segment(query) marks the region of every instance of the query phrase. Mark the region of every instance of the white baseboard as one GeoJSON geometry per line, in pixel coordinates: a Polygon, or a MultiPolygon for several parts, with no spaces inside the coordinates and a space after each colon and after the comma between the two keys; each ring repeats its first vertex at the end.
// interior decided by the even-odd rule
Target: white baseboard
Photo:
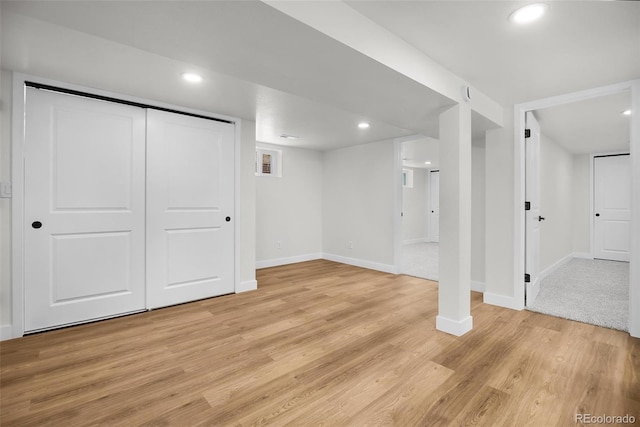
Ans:
{"type": "Polygon", "coordinates": [[[485,283],[483,282],[475,281],[471,281],[471,290],[474,291],[484,293],[485,291],[485,283]]]}
{"type": "Polygon", "coordinates": [[[247,280],[249,281],[244,281],[240,283],[238,288],[236,288],[235,293],[239,293],[244,292],[255,290],[257,289],[257,280],[247,280]]]}
{"type": "Polygon", "coordinates": [[[473,325],[472,316],[468,316],[468,317],[462,320],[458,321],[454,320],[438,315],[436,318],[436,329],[457,336],[461,336],[473,329],[473,325]]]}
{"type": "Polygon", "coordinates": [[[539,277],[541,281],[543,279],[574,258],[574,255],[575,254],[571,253],[560,259],[550,266],[544,270],[540,272],[540,276],[539,277]]]}
{"type": "Polygon", "coordinates": [[[256,261],[256,268],[259,269],[272,267],[291,264],[295,263],[321,259],[323,258],[323,254],[319,253],[314,253],[308,254],[294,256],[275,259],[256,261]]]}
{"type": "Polygon", "coordinates": [[[518,310],[524,310],[524,302],[519,299],[512,296],[507,296],[485,292],[484,291],[483,298],[484,303],[498,306],[511,309],[518,310]]]}
{"type": "Polygon", "coordinates": [[[404,245],[416,244],[421,243],[426,243],[428,239],[424,238],[416,238],[418,239],[413,239],[403,240],[402,243],[404,245]]]}
{"type": "Polygon", "coordinates": [[[13,330],[12,325],[3,325],[1,326],[0,327],[0,341],[8,340],[13,338],[13,330]]]}
{"type": "Polygon", "coordinates": [[[393,274],[397,274],[396,266],[391,265],[373,262],[365,260],[358,259],[346,257],[338,255],[324,253],[322,258],[327,260],[350,265],[384,272],[393,274]]]}
{"type": "Polygon", "coordinates": [[[588,259],[594,259],[593,255],[591,253],[583,252],[574,252],[572,255],[573,258],[588,259]]]}

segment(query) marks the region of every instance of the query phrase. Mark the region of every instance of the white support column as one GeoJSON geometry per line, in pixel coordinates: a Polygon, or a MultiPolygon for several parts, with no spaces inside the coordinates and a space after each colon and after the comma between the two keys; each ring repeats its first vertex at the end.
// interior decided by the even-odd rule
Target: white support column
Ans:
{"type": "Polygon", "coordinates": [[[463,102],[440,114],[440,255],[439,312],[436,321],[436,329],[458,336],[462,335],[472,329],[472,318],[470,314],[471,217],[471,155],[472,151],[471,140],[471,107],[463,102]]]}

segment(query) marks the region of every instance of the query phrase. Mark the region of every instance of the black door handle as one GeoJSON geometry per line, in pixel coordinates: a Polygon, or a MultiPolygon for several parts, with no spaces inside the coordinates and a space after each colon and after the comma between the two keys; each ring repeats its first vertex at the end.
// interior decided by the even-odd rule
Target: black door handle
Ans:
{"type": "Polygon", "coordinates": [[[545,217],[539,216],[538,219],[538,221],[541,221],[545,220],[545,217]]]}
{"type": "Polygon", "coordinates": [[[231,221],[231,217],[228,216],[225,218],[226,222],[230,222],[231,221]]]}
{"type": "Polygon", "coordinates": [[[598,213],[596,213],[595,216],[598,217],[601,215],[598,213]]]}
{"type": "Polygon", "coordinates": [[[42,227],[42,223],[39,221],[34,221],[32,224],[32,228],[37,229],[38,229],[42,227]]]}

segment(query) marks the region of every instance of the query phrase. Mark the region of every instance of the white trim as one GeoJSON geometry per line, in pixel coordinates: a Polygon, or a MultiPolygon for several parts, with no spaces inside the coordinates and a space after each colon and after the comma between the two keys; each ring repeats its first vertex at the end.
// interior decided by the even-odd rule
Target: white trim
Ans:
{"type": "MultiPolygon", "coordinates": [[[[240,195],[239,191],[240,163],[240,134],[241,120],[237,118],[175,105],[74,84],[20,73],[13,73],[12,128],[11,146],[12,156],[11,164],[12,174],[12,222],[11,226],[12,240],[12,306],[12,336],[16,338],[24,335],[24,289],[23,238],[24,192],[24,163],[23,158],[26,82],[28,81],[57,87],[63,89],[69,89],[102,96],[185,112],[229,121],[235,124],[235,149],[234,204],[234,217],[240,213],[240,195]]],[[[236,217],[234,232],[235,257],[234,264],[234,286],[237,290],[240,277],[240,221],[236,217]]]]}
{"type": "Polygon", "coordinates": [[[629,318],[629,332],[631,336],[640,338],[640,187],[640,93],[640,78],[631,83],[632,105],[631,109],[635,112],[630,118],[630,155],[632,176],[631,185],[631,232],[630,263],[630,285],[629,318]]]}
{"type": "Polygon", "coordinates": [[[240,293],[250,291],[257,290],[258,284],[257,285],[257,280],[253,279],[255,280],[250,280],[241,282],[238,287],[237,285],[234,293],[240,293]]]}
{"type": "Polygon", "coordinates": [[[243,283],[240,282],[241,278],[241,228],[240,224],[241,202],[241,165],[242,137],[241,133],[242,123],[241,119],[236,119],[234,131],[235,131],[234,164],[234,212],[232,216],[234,223],[234,289],[236,293],[243,292],[243,283]]]}
{"type": "Polygon", "coordinates": [[[378,263],[365,260],[358,259],[341,256],[332,254],[324,253],[322,257],[323,259],[340,263],[383,272],[388,273],[394,274],[398,274],[395,266],[393,265],[378,263]]]}
{"type": "Polygon", "coordinates": [[[582,252],[575,252],[572,254],[573,258],[586,259],[594,259],[592,253],[582,252]]]}
{"type": "Polygon", "coordinates": [[[525,115],[528,110],[524,110],[516,104],[514,107],[514,183],[515,202],[514,207],[514,238],[512,250],[514,255],[514,284],[513,297],[508,297],[495,294],[484,294],[484,302],[487,303],[520,310],[524,309],[525,305],[525,286],[524,282],[525,266],[525,215],[524,211],[525,191],[525,181],[524,177],[525,165],[525,141],[524,143],[525,115]]]}
{"type": "Polygon", "coordinates": [[[554,272],[559,268],[567,263],[572,259],[574,258],[574,254],[570,253],[565,256],[557,261],[555,263],[548,267],[544,270],[540,272],[539,277],[539,281],[541,281],[548,276],[554,272]]]}
{"type": "Polygon", "coordinates": [[[472,279],[470,287],[472,291],[474,291],[484,293],[486,288],[485,283],[483,282],[477,281],[473,281],[472,279]]]}
{"type": "Polygon", "coordinates": [[[403,212],[403,196],[402,173],[403,166],[402,163],[402,143],[408,141],[415,139],[419,135],[414,135],[406,137],[394,139],[394,163],[393,167],[394,171],[394,223],[393,247],[394,251],[393,265],[392,268],[394,273],[399,272],[402,264],[403,212]]]}
{"type": "Polygon", "coordinates": [[[14,338],[24,336],[24,292],[23,283],[24,279],[23,260],[23,222],[24,200],[24,162],[23,158],[25,101],[25,95],[26,89],[24,85],[26,78],[14,72],[13,76],[12,123],[12,139],[11,144],[12,162],[11,166],[12,182],[12,206],[11,229],[12,247],[11,251],[12,263],[11,277],[12,285],[12,306],[11,304],[13,334],[14,338]]]}
{"type": "Polygon", "coordinates": [[[524,310],[524,305],[523,301],[518,297],[507,296],[486,292],[484,292],[483,297],[483,303],[489,304],[515,310],[524,310]]]}
{"type": "Polygon", "coordinates": [[[589,158],[589,234],[589,250],[592,255],[594,253],[595,237],[594,226],[595,228],[595,223],[593,215],[595,211],[595,193],[594,195],[595,187],[595,170],[594,172],[595,161],[593,155],[590,155],[589,158]]]}
{"type": "MultiPolygon", "coordinates": [[[[514,105],[514,236],[513,243],[514,265],[514,297],[506,297],[498,295],[489,295],[485,293],[485,302],[505,306],[510,301],[521,310],[524,305],[524,287],[523,283],[524,271],[524,174],[524,117],[526,112],[549,107],[630,91],[632,100],[632,111],[640,111],[640,79],[639,79],[538,100],[514,105]]],[[[629,150],[632,164],[631,237],[632,245],[630,249],[630,293],[629,316],[629,332],[631,336],[640,337],[640,192],[637,187],[640,182],[640,114],[633,114],[630,118],[630,146],[629,150]]]]}
{"type": "Polygon", "coordinates": [[[461,336],[468,332],[472,330],[473,324],[472,316],[468,316],[468,317],[462,320],[458,321],[454,320],[438,315],[436,318],[436,329],[456,336],[461,336]]]}
{"type": "Polygon", "coordinates": [[[409,245],[421,243],[426,243],[429,241],[425,238],[419,238],[415,239],[402,240],[402,245],[409,245]]]}
{"type": "Polygon", "coordinates": [[[288,257],[273,259],[266,260],[256,261],[256,269],[268,268],[278,266],[292,264],[302,262],[315,260],[323,258],[322,253],[310,253],[312,254],[307,254],[288,257]]]}
{"type": "Polygon", "coordinates": [[[13,333],[13,326],[9,324],[10,325],[4,325],[0,326],[0,341],[3,341],[8,340],[14,338],[13,333]]]}

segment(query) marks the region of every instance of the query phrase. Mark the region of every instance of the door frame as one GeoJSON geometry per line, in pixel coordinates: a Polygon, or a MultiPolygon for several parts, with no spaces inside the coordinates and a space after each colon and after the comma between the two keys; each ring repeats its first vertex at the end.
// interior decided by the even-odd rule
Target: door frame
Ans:
{"type": "Polygon", "coordinates": [[[513,308],[524,309],[524,274],[525,234],[524,217],[524,160],[524,142],[525,112],[625,92],[630,92],[632,101],[632,110],[637,113],[630,116],[630,145],[629,150],[632,173],[631,226],[631,235],[639,237],[632,240],[630,251],[630,293],[629,316],[629,332],[631,336],[640,337],[640,191],[635,191],[634,184],[640,183],[640,79],[619,83],[514,105],[514,227],[513,250],[514,256],[513,297],[513,308]]]}
{"type": "Polygon", "coordinates": [[[31,82],[106,97],[192,114],[224,120],[234,123],[235,127],[234,156],[234,208],[235,212],[234,231],[234,243],[235,247],[234,262],[234,287],[236,292],[241,292],[240,273],[240,176],[241,119],[237,118],[146,99],[50,79],[14,72],[12,81],[11,132],[11,176],[12,188],[11,211],[11,284],[12,294],[11,298],[12,338],[22,337],[24,333],[24,177],[24,121],[26,90],[25,82],[31,82]]]}
{"type": "Polygon", "coordinates": [[[394,251],[393,274],[400,274],[402,262],[403,230],[402,218],[403,210],[403,194],[402,171],[403,167],[402,160],[402,146],[403,142],[411,141],[423,137],[418,134],[413,134],[407,136],[394,139],[394,198],[394,232],[393,247],[394,251]]]}

